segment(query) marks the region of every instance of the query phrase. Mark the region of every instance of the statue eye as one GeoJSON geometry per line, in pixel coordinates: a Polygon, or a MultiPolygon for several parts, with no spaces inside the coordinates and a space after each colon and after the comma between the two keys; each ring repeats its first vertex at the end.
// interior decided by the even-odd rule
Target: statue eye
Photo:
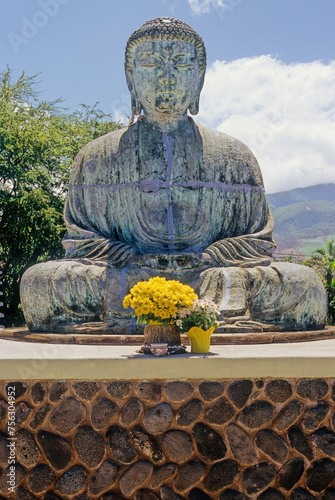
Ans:
{"type": "Polygon", "coordinates": [[[176,55],[173,59],[173,63],[176,68],[181,69],[188,69],[193,68],[195,64],[196,58],[188,54],[178,54],[180,55],[176,55]]]}
{"type": "Polygon", "coordinates": [[[161,57],[157,54],[145,54],[139,57],[138,65],[142,67],[156,67],[160,66],[161,62],[161,57]]]}

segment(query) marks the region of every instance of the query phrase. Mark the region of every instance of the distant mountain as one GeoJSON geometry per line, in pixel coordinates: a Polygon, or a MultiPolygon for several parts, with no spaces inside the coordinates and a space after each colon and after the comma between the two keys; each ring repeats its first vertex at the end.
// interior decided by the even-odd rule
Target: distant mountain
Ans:
{"type": "Polygon", "coordinates": [[[301,202],[310,201],[327,201],[335,203],[335,184],[331,183],[329,184],[321,184],[304,188],[297,188],[292,190],[269,194],[267,196],[269,203],[271,209],[282,207],[301,202]]]}
{"type": "Polygon", "coordinates": [[[330,239],[335,239],[335,184],[322,184],[305,188],[301,188],[267,195],[268,200],[275,220],[275,228],[273,234],[277,244],[277,254],[301,253],[306,256],[310,255],[315,248],[322,246],[330,239]]]}

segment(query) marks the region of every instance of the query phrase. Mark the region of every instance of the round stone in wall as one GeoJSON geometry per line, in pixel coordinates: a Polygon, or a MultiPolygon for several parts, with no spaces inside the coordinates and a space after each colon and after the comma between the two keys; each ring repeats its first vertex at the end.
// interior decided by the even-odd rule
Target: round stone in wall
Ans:
{"type": "Polygon", "coordinates": [[[194,489],[190,490],[188,496],[189,500],[211,500],[211,496],[210,498],[205,492],[198,488],[192,488],[194,489]]]}
{"type": "Polygon", "coordinates": [[[56,483],[56,489],[62,494],[69,495],[73,495],[80,492],[84,488],[86,484],[86,476],[85,469],[80,466],[74,466],[64,473],[56,483]]]}
{"type": "Polygon", "coordinates": [[[29,423],[29,427],[34,430],[36,429],[43,424],[51,408],[50,404],[47,403],[37,410],[33,418],[29,423]]]}
{"type": "Polygon", "coordinates": [[[56,408],[51,416],[50,421],[51,425],[61,434],[66,434],[78,426],[81,422],[86,416],[86,408],[83,403],[74,398],[69,398],[65,400],[56,408]]]}
{"type": "Polygon", "coordinates": [[[40,464],[30,471],[27,478],[27,485],[30,491],[34,493],[40,493],[49,487],[53,482],[55,478],[55,474],[48,466],[44,464],[40,464]]]}
{"type": "Polygon", "coordinates": [[[312,441],[317,448],[330,457],[335,458],[335,433],[328,428],[324,427],[315,432],[312,436],[312,441]]]}
{"type": "Polygon", "coordinates": [[[105,453],[105,444],[101,436],[94,432],[91,428],[87,427],[80,427],[77,431],[73,439],[73,446],[80,460],[88,467],[92,468],[97,467],[104,457],[105,453]]]}
{"type": "Polygon", "coordinates": [[[209,426],[200,422],[193,427],[193,435],[199,454],[207,461],[213,461],[222,459],[226,455],[227,449],[222,437],[213,429],[209,426]]]}
{"type": "Polygon", "coordinates": [[[303,488],[296,488],[292,493],[290,499],[291,500],[317,500],[318,498],[303,488]]]}
{"type": "Polygon", "coordinates": [[[180,467],[180,468],[176,478],[173,483],[175,488],[178,492],[181,492],[189,489],[199,482],[205,473],[205,466],[199,461],[191,461],[180,467]]]}
{"type": "Polygon", "coordinates": [[[167,382],[164,388],[166,395],[171,401],[178,402],[183,401],[189,398],[193,393],[194,389],[190,383],[181,381],[175,381],[171,382],[167,382]]]}
{"type": "Polygon", "coordinates": [[[276,403],[280,403],[284,402],[292,396],[292,388],[290,383],[285,380],[272,380],[267,384],[265,389],[265,393],[271,401],[276,403]]]}
{"type": "Polygon", "coordinates": [[[300,458],[293,458],[284,464],[280,470],[278,474],[278,482],[279,486],[287,491],[291,490],[298,481],[302,475],[304,471],[304,460],[300,458]]]}
{"type": "Polygon", "coordinates": [[[274,465],[275,464],[263,462],[245,470],[242,477],[242,485],[248,495],[254,495],[259,492],[265,489],[274,479],[276,475],[276,469],[274,465]]]}
{"type": "Polygon", "coordinates": [[[307,436],[301,431],[299,427],[294,426],[289,429],[288,434],[290,445],[303,455],[309,460],[313,460],[313,451],[309,443],[307,436]]]}
{"type": "Polygon", "coordinates": [[[293,400],[288,403],[285,407],[281,409],[274,421],[274,428],[280,431],[286,429],[292,425],[299,417],[302,411],[302,403],[297,400],[293,400]]]}
{"type": "Polygon", "coordinates": [[[25,383],[20,381],[13,381],[15,382],[10,382],[6,384],[5,392],[8,394],[14,391],[15,393],[15,400],[17,400],[23,396],[26,392],[27,391],[27,387],[25,383]]]}
{"type": "Polygon", "coordinates": [[[119,464],[114,463],[109,460],[107,460],[96,470],[92,476],[89,481],[89,493],[95,496],[101,494],[105,492],[109,489],[113,487],[117,480],[120,472],[122,468],[119,464]]]}
{"type": "Polygon", "coordinates": [[[271,459],[276,462],[283,464],[287,457],[288,453],[288,449],[283,439],[270,429],[265,429],[260,431],[256,435],[255,442],[257,447],[265,454],[271,459]]]}
{"type": "Polygon", "coordinates": [[[273,488],[269,488],[263,492],[258,496],[257,500],[285,500],[283,495],[277,490],[273,488]]]}
{"type": "Polygon", "coordinates": [[[214,382],[208,381],[206,381],[199,384],[199,391],[202,398],[206,401],[211,401],[221,396],[224,391],[224,386],[222,383],[213,381],[214,382]]]}
{"type": "Polygon", "coordinates": [[[147,482],[151,475],[153,470],[153,465],[149,462],[141,461],[136,463],[127,470],[123,475],[120,480],[120,485],[121,493],[126,497],[130,497],[135,491],[139,489],[147,482]]]}
{"type": "Polygon", "coordinates": [[[98,382],[88,381],[80,381],[73,383],[73,388],[77,395],[82,399],[87,401],[91,401],[95,396],[100,389],[100,386],[98,382]]]}
{"type": "Polygon", "coordinates": [[[328,384],[322,379],[303,379],[298,382],[297,387],[297,394],[301,397],[308,400],[314,401],[318,401],[326,396],[328,389],[328,384]]]}
{"type": "Polygon", "coordinates": [[[111,421],[113,417],[117,414],[118,409],[117,405],[113,402],[102,397],[92,408],[91,413],[91,420],[92,424],[96,429],[100,430],[107,426],[111,421]]]}
{"type": "Polygon", "coordinates": [[[151,479],[150,486],[153,490],[160,486],[166,481],[169,480],[176,474],[178,467],[176,464],[172,463],[168,463],[159,468],[154,470],[153,475],[151,479]]]}
{"type": "Polygon", "coordinates": [[[212,424],[221,425],[227,422],[232,419],[235,415],[235,411],[233,407],[226,397],[221,397],[214,402],[208,407],[206,416],[209,423],[212,424]]]}
{"type": "Polygon", "coordinates": [[[161,400],[162,394],[162,389],[160,384],[155,382],[139,382],[136,387],[135,391],[139,398],[145,401],[154,402],[158,402],[161,400]]]}
{"type": "Polygon", "coordinates": [[[210,469],[203,483],[203,486],[206,491],[212,493],[220,491],[223,488],[232,484],[239,473],[239,466],[234,460],[228,459],[214,464],[210,469]]]}
{"type": "Polygon", "coordinates": [[[125,430],[120,427],[116,426],[112,426],[107,433],[106,436],[108,440],[111,454],[117,460],[121,461],[122,463],[129,464],[135,460],[138,456],[133,446],[130,442],[126,433],[125,430]]]}
{"type": "MultiPolygon", "coordinates": [[[[44,499],[42,500],[61,500],[61,497],[60,497],[51,491],[49,491],[44,495],[44,499]]],[[[78,498],[77,496],[76,498],[78,498]]]]}
{"type": "Polygon", "coordinates": [[[237,408],[241,409],[246,403],[252,391],[253,387],[253,382],[249,380],[243,380],[237,381],[229,385],[227,393],[229,398],[237,408]]]}
{"type": "Polygon", "coordinates": [[[272,405],[266,401],[260,400],[245,407],[239,415],[238,420],[247,427],[253,429],[258,428],[269,422],[273,418],[274,409],[272,405]]]}
{"type": "MultiPolygon", "coordinates": [[[[7,468],[3,470],[1,475],[0,478],[0,492],[6,495],[8,499],[7,493],[8,495],[8,479],[10,471],[10,466],[7,467],[7,468]]],[[[15,478],[16,486],[19,486],[23,480],[26,474],[26,469],[21,465],[17,463],[15,465],[15,478]]]]}
{"type": "Polygon", "coordinates": [[[51,388],[49,396],[49,400],[52,402],[58,402],[67,391],[68,390],[66,382],[63,380],[59,380],[55,382],[51,388]]]}
{"type": "Polygon", "coordinates": [[[190,458],[193,453],[193,449],[191,440],[189,436],[186,432],[178,430],[172,430],[165,433],[162,440],[162,445],[166,455],[169,460],[180,463],[184,462],[190,458]]]}
{"type": "Polygon", "coordinates": [[[34,403],[34,404],[38,404],[42,403],[46,395],[47,390],[45,384],[44,384],[40,382],[36,382],[32,387],[31,392],[32,399],[34,403]]]}
{"type": "Polygon", "coordinates": [[[37,440],[39,444],[46,456],[51,466],[58,470],[61,470],[68,466],[73,459],[73,455],[70,446],[66,440],[55,434],[44,431],[39,431],[37,435],[37,440]]]}
{"type": "Polygon", "coordinates": [[[309,489],[316,492],[320,492],[326,488],[335,478],[335,462],[328,458],[324,458],[319,460],[314,461],[311,466],[308,470],[306,474],[306,484],[309,489]]]}
{"type": "Polygon", "coordinates": [[[305,417],[302,424],[306,430],[313,430],[317,428],[320,424],[320,423],[324,421],[328,414],[330,410],[330,405],[324,401],[320,401],[317,405],[313,407],[308,409],[305,414],[305,417]]]}
{"type": "Polygon", "coordinates": [[[7,436],[1,433],[0,434],[0,464],[2,465],[6,465],[8,464],[9,450],[8,446],[8,441],[7,436]]]}
{"type": "Polygon", "coordinates": [[[16,427],[19,427],[23,422],[27,420],[30,415],[32,410],[29,405],[28,405],[23,401],[22,401],[17,404],[16,403],[16,408],[15,421],[16,427]]]}
{"type": "Polygon", "coordinates": [[[27,467],[31,467],[35,465],[38,461],[40,457],[40,453],[38,448],[35,442],[33,437],[24,429],[19,429],[16,433],[16,455],[17,459],[23,466],[27,467]]]}
{"type": "Polygon", "coordinates": [[[160,490],[160,495],[162,500],[182,500],[181,496],[180,496],[174,492],[169,488],[166,486],[162,486],[160,490]]]}
{"type": "Polygon", "coordinates": [[[131,382],[125,381],[115,381],[106,385],[106,389],[107,391],[113,398],[122,400],[128,396],[131,390],[132,386],[131,382]]]}
{"type": "Polygon", "coordinates": [[[335,488],[327,488],[323,493],[323,500],[334,500],[335,498],[335,488]]]}
{"type": "Polygon", "coordinates": [[[164,431],[168,429],[173,419],[173,412],[170,404],[166,403],[161,403],[158,405],[148,409],[143,419],[143,425],[147,432],[155,433],[159,433],[164,431]]]}
{"type": "MultiPolygon", "coordinates": [[[[15,500],[36,500],[36,498],[33,494],[29,492],[25,489],[21,487],[15,489],[15,500]]],[[[5,500],[4,497],[0,497],[0,500],[5,500]]],[[[45,495],[44,499],[48,498],[45,495]]],[[[56,498],[59,499],[58,495],[56,498]]]]}
{"type": "Polygon", "coordinates": [[[156,464],[164,461],[165,459],[164,455],[155,437],[147,433],[139,426],[134,426],[130,432],[132,441],[136,448],[140,449],[143,454],[149,459],[156,464]]]}
{"type": "Polygon", "coordinates": [[[147,489],[142,489],[135,493],[135,499],[133,500],[159,500],[157,496],[154,493],[147,489]]]}
{"type": "Polygon", "coordinates": [[[228,425],[226,431],[230,446],[236,459],[240,461],[246,465],[253,465],[257,460],[257,454],[252,442],[247,432],[237,425],[232,423],[228,425]]]}
{"type": "Polygon", "coordinates": [[[177,425],[181,427],[187,427],[191,425],[199,418],[202,413],[204,409],[204,405],[201,401],[197,399],[193,399],[181,407],[178,412],[176,418],[177,425]]]}
{"type": "Polygon", "coordinates": [[[143,404],[138,400],[138,399],[134,398],[128,401],[123,408],[121,414],[120,421],[123,426],[128,426],[132,424],[140,417],[144,410],[143,404]]]}

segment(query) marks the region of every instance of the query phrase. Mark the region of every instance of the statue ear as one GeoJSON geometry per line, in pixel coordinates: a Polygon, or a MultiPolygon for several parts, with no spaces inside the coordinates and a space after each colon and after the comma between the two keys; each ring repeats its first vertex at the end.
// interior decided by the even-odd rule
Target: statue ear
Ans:
{"type": "Polygon", "coordinates": [[[142,105],[139,100],[138,98],[135,90],[133,84],[132,72],[126,69],[126,79],[129,91],[130,91],[131,97],[131,109],[134,110],[135,115],[139,115],[140,114],[142,109],[142,105]]]}
{"type": "Polygon", "coordinates": [[[130,90],[131,98],[131,109],[134,110],[135,115],[139,115],[141,113],[142,109],[142,105],[138,98],[138,97],[134,89],[132,88],[131,92],[130,90]]]}
{"type": "Polygon", "coordinates": [[[190,113],[193,115],[194,115],[198,114],[199,110],[199,96],[198,96],[193,103],[190,104],[189,109],[190,113]]]}
{"type": "Polygon", "coordinates": [[[190,105],[189,108],[188,108],[191,114],[194,115],[198,114],[199,110],[199,106],[200,94],[204,84],[204,80],[205,74],[203,70],[200,74],[200,78],[199,83],[198,90],[194,100],[190,105]]]}

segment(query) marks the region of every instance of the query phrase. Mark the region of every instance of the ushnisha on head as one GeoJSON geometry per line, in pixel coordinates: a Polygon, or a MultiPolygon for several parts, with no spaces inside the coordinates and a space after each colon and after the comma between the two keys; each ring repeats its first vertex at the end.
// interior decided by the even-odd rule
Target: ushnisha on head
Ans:
{"type": "Polygon", "coordinates": [[[152,117],[185,116],[188,108],[191,114],[198,114],[200,93],[203,86],[206,67],[206,51],[202,38],[188,25],[182,21],[173,18],[165,17],[151,20],[147,22],[130,36],[126,46],[125,57],[125,69],[128,87],[131,94],[132,107],[138,115],[143,108],[145,114],[152,117]]]}

